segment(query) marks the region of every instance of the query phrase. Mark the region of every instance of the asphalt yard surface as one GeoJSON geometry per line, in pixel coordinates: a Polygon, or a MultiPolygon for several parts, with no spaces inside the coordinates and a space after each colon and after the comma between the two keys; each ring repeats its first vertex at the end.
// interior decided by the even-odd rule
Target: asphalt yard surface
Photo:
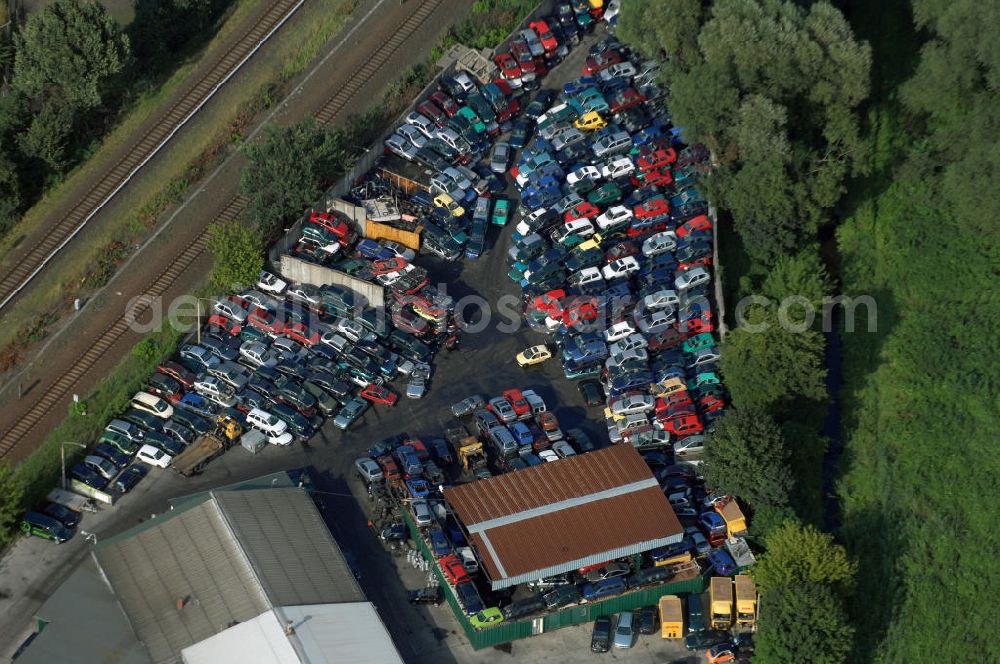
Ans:
{"type": "MultiPolygon", "coordinates": [[[[555,413],[563,427],[582,427],[596,441],[608,441],[600,409],[587,408],[574,383],[565,379],[556,360],[522,370],[513,362],[516,353],[547,338],[519,323],[516,306],[521,290],[507,276],[505,257],[514,223],[503,229],[491,228],[487,251],[481,259],[446,262],[422,255],[417,262],[429,268],[432,284],[442,284],[458,301],[467,296],[463,315],[476,331],[464,333],[459,350],[438,354],[426,397],[418,401],[401,398],[394,408],[376,404],[348,432],[341,432],[328,422],[308,446],[268,447],[254,456],[237,447],[211,463],[198,477],[188,478],[156,469],[113,509],[85,517],[82,527],[100,539],[123,531],[168,508],[168,499],[285,469],[309,468],[315,476],[326,520],[370,600],[374,602],[404,659],[409,663],[490,662],[551,662],[617,660],[649,662],[699,661],[677,642],[662,640],[659,635],[640,636],[635,648],[598,655],[589,651],[591,624],[567,628],[477,652],[472,650],[448,605],[412,607],[407,600],[407,591],[427,585],[427,573],[413,568],[402,551],[390,551],[369,531],[367,510],[370,503],[364,485],[354,476],[353,461],[380,439],[403,432],[415,437],[443,434],[452,404],[473,393],[493,397],[508,388],[534,389],[555,413]],[[507,306],[496,307],[506,295],[507,306]]],[[[23,624],[30,620],[31,612],[72,568],[60,553],[70,549],[73,565],[87,555],[88,543],[80,535],[60,548],[36,539],[23,541],[3,563],[8,572],[17,565],[50,565],[53,575],[12,615],[8,601],[0,598],[0,612],[23,624]]],[[[579,76],[589,45],[605,36],[601,26],[545,79],[545,87],[554,87],[579,76]]],[[[516,203],[517,193],[511,185],[505,195],[516,203]]],[[[402,394],[406,386],[398,381],[391,387],[402,394]]],[[[0,593],[4,570],[0,567],[0,593]]]]}

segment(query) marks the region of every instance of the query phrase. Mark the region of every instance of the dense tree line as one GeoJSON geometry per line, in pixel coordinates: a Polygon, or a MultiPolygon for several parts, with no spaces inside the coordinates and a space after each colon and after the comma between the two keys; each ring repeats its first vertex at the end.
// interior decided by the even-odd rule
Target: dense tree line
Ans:
{"type": "MultiPolygon", "coordinates": [[[[723,342],[723,376],[732,398],[732,410],[721,419],[706,448],[704,474],[709,485],[737,497],[751,513],[752,532],[765,550],[761,560],[762,620],[758,658],[765,662],[792,662],[808,644],[810,661],[847,662],[853,633],[847,622],[844,594],[827,578],[799,578],[769,584],[767,574],[775,563],[810,568],[823,548],[791,546],[789,541],[817,531],[801,522],[817,518],[819,462],[826,442],[820,433],[827,400],[824,337],[816,317],[831,286],[818,252],[818,229],[830,223],[850,177],[866,169],[857,107],[868,97],[871,51],[867,43],[856,39],[845,17],[828,2],[797,3],[789,0],[720,0],[709,4],[696,0],[625,1],[621,10],[619,35],[646,55],[662,59],[668,111],[686,139],[709,146],[717,166],[698,182],[718,208],[730,217],[751,265],[738,290],[755,298],[727,303],[738,323],[723,342]]],[[[827,541],[823,547],[844,551],[827,541]]]]}
{"type": "Polygon", "coordinates": [[[136,20],[124,30],[96,0],[55,0],[40,11],[30,15],[14,33],[11,45],[0,56],[11,65],[9,81],[0,92],[0,235],[6,233],[24,210],[49,186],[88,155],[94,141],[100,138],[114,123],[133,97],[156,82],[186,51],[203,40],[230,0],[136,0],[136,20]]]}

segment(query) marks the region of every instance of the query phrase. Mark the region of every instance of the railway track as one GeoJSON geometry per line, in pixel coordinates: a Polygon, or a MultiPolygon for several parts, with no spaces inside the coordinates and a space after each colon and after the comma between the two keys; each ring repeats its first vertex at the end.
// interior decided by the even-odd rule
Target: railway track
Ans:
{"type": "Polygon", "coordinates": [[[256,24],[240,37],[234,46],[215,61],[205,75],[190,87],[162,117],[152,130],[133,145],[117,164],[105,173],[91,190],[73,205],[71,212],[54,224],[44,238],[30,250],[0,278],[0,310],[10,303],[76,236],[197,113],[292,15],[304,4],[305,0],[271,0],[272,4],[256,24]]]}
{"type": "MultiPolygon", "coordinates": [[[[203,230],[178,256],[169,268],[153,279],[143,291],[144,306],[137,306],[104,330],[74,364],[56,380],[20,419],[0,437],[0,458],[10,453],[41,420],[69,394],[76,382],[98,363],[105,353],[129,331],[129,321],[137,319],[151,302],[168,291],[173,284],[206,250],[207,230],[203,230]]],[[[329,124],[354,96],[379,70],[413,33],[420,28],[444,0],[426,0],[399,26],[390,39],[383,43],[350,81],[327,100],[314,116],[324,124],[329,124]]],[[[244,196],[237,196],[230,200],[213,221],[217,222],[237,219],[249,201],[244,196]]]]}

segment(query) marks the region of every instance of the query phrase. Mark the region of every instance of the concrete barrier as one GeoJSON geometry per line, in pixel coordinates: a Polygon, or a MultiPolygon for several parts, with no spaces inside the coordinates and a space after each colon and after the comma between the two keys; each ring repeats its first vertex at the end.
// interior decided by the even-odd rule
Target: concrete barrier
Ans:
{"type": "Polygon", "coordinates": [[[352,276],[344,272],[308,262],[283,253],[280,257],[280,266],[279,271],[284,278],[293,282],[318,286],[331,284],[343,286],[366,299],[370,306],[380,309],[385,307],[384,288],[379,284],[366,281],[352,276]]]}

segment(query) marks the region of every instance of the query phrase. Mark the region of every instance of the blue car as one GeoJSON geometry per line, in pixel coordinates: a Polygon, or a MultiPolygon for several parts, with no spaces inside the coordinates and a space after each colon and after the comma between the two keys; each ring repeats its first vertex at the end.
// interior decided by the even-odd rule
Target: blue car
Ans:
{"type": "Polygon", "coordinates": [[[622,577],[616,577],[583,584],[581,588],[583,597],[587,600],[590,601],[623,593],[627,589],[626,580],[622,577]]]}
{"type": "Polygon", "coordinates": [[[438,558],[448,555],[451,551],[451,547],[442,529],[437,526],[427,531],[427,535],[433,555],[438,558]]]}
{"type": "Polygon", "coordinates": [[[596,85],[598,81],[597,77],[591,76],[584,76],[564,84],[562,94],[563,98],[575,96],[589,87],[596,85]]]}
{"type": "Polygon", "coordinates": [[[519,445],[531,445],[534,440],[534,436],[526,424],[518,421],[508,427],[519,445]]]}
{"type": "Polygon", "coordinates": [[[721,576],[727,576],[733,574],[736,569],[735,562],[728,552],[720,549],[716,549],[708,554],[707,559],[717,574],[721,576]]]}
{"type": "Polygon", "coordinates": [[[94,448],[93,453],[112,462],[119,469],[123,468],[130,463],[131,457],[123,453],[108,443],[100,443],[94,448]]]}
{"type": "Polygon", "coordinates": [[[430,491],[429,483],[425,480],[416,478],[407,480],[405,483],[411,496],[415,498],[423,498],[428,496],[430,491]]]}
{"type": "Polygon", "coordinates": [[[616,395],[631,390],[640,388],[652,383],[654,377],[652,373],[648,371],[640,371],[635,373],[619,376],[612,380],[610,387],[611,393],[616,395]]]}
{"type": "Polygon", "coordinates": [[[563,356],[564,360],[580,363],[587,363],[599,361],[607,358],[609,352],[606,343],[602,341],[588,342],[581,346],[576,346],[563,350],[563,356]]]}
{"type": "Polygon", "coordinates": [[[196,393],[192,392],[187,392],[178,403],[179,406],[203,416],[212,418],[216,414],[212,405],[207,399],[196,393]]]}
{"type": "Polygon", "coordinates": [[[588,378],[595,378],[601,376],[602,368],[600,363],[585,364],[579,364],[571,361],[563,363],[564,376],[570,380],[576,380],[588,378]]]}
{"type": "Polygon", "coordinates": [[[647,145],[660,138],[664,135],[663,128],[655,123],[654,125],[643,129],[633,135],[633,143],[637,146],[642,146],[647,145]]]}
{"type": "Polygon", "coordinates": [[[474,584],[470,581],[465,581],[456,585],[455,590],[464,610],[467,615],[474,615],[481,611],[485,608],[474,584]]]}
{"type": "Polygon", "coordinates": [[[85,484],[93,489],[102,490],[106,487],[107,481],[97,473],[81,463],[75,465],[69,469],[68,476],[85,484]]]}
{"type": "Polygon", "coordinates": [[[684,539],[674,544],[658,547],[647,552],[650,561],[654,563],[671,559],[684,554],[693,552],[693,544],[689,539],[684,539]]]}
{"type": "Polygon", "coordinates": [[[355,249],[357,253],[366,258],[373,260],[382,260],[394,257],[393,252],[383,247],[376,241],[369,239],[363,239],[356,245],[355,249]]]}

